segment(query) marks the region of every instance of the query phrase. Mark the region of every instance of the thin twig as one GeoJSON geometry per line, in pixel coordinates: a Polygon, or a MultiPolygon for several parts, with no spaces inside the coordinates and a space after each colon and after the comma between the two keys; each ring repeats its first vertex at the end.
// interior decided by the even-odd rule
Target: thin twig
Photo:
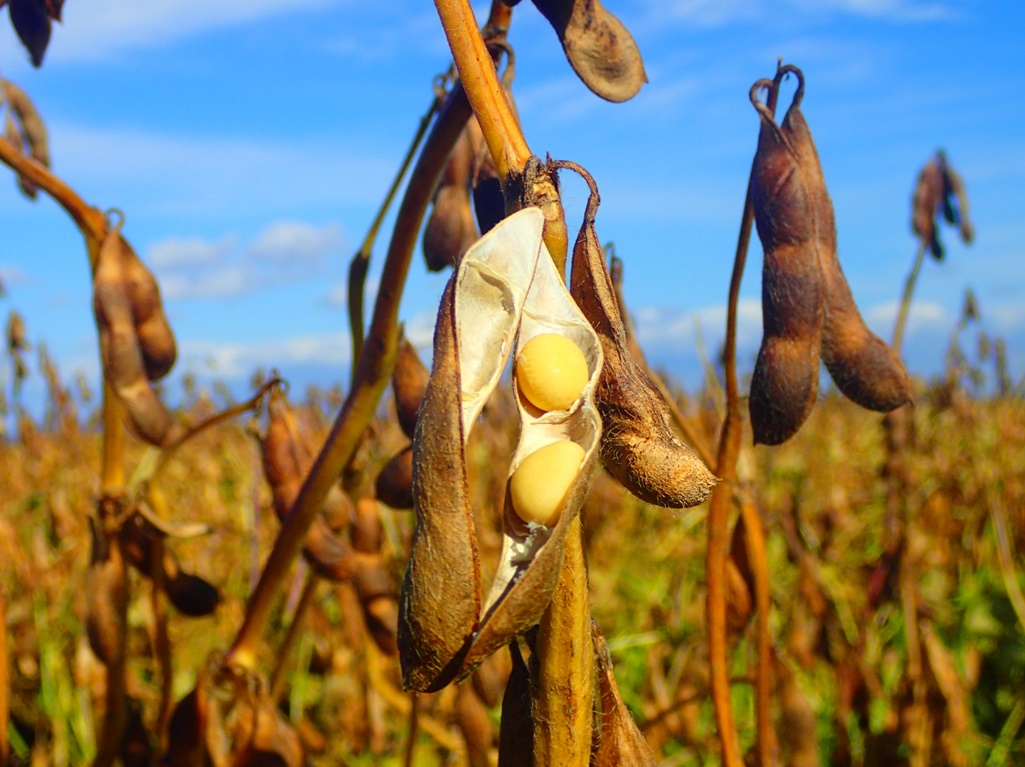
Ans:
{"type": "Polygon", "coordinates": [[[386,195],[359,249],[350,262],[348,277],[348,308],[352,349],[352,369],[351,376],[354,382],[355,373],[365,338],[364,315],[365,283],[373,247],[385,216],[418,149],[426,133],[431,121],[443,102],[442,94],[436,94],[427,112],[422,116],[413,139],[386,195]]]}
{"type": "Polygon", "coordinates": [[[353,456],[362,436],[370,423],[393,370],[397,353],[398,311],[420,226],[445,162],[471,111],[462,88],[455,86],[436,121],[413,171],[397,216],[384,266],[371,323],[356,369],[354,383],[310,472],[307,476],[269,556],[249,602],[244,621],[227,656],[227,663],[244,668],[255,669],[257,648],[289,569],[301,549],[304,539],[330,488],[353,456]]]}
{"type": "MultiPolygon", "coordinates": [[[[708,517],[709,538],[706,559],[707,581],[707,624],[712,694],[724,765],[728,767],[743,767],[730,697],[728,672],[726,606],[726,566],[729,542],[729,511],[736,487],[736,466],[740,451],[742,421],[736,371],[736,339],[737,305],[754,216],[751,190],[754,176],[754,163],[748,182],[729,291],[726,335],[724,349],[724,385],[726,396],[726,413],[719,444],[716,472],[721,481],[712,492],[708,517]]],[[[783,74],[778,64],[774,86],[767,95],[766,106],[774,115],[779,85],[783,74]]]]}
{"type": "Polygon", "coordinates": [[[903,293],[895,325],[892,346],[895,353],[900,356],[902,344],[914,289],[923,263],[926,250],[926,242],[921,239],[910,273],[906,279],[903,293]]]}
{"type": "Polygon", "coordinates": [[[273,671],[269,685],[269,699],[276,704],[281,697],[287,675],[295,649],[301,639],[306,617],[315,600],[316,592],[320,579],[312,570],[308,570],[306,574],[303,589],[293,614],[290,625],[285,638],[278,650],[276,664],[273,671]]]}

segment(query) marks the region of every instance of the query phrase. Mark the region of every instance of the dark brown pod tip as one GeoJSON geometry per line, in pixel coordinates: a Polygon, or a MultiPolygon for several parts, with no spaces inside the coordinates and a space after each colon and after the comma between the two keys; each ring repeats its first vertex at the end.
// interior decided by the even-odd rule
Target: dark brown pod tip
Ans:
{"type": "Polygon", "coordinates": [[[415,348],[405,335],[404,329],[400,329],[400,335],[396,362],[392,377],[392,383],[398,420],[403,431],[410,439],[414,437],[418,413],[425,395],[430,374],[420,358],[415,348]]]}
{"type": "Polygon", "coordinates": [[[408,510],[413,508],[413,454],[411,444],[395,456],[386,464],[375,481],[375,491],[378,499],[392,508],[400,510],[408,510]]]}
{"type": "Polygon", "coordinates": [[[533,751],[533,722],[531,713],[532,707],[529,670],[523,658],[517,640],[508,645],[512,663],[510,675],[502,700],[499,740],[499,767],[530,767],[534,764],[533,751]]]}
{"type": "Polygon", "coordinates": [[[623,102],[633,97],[647,80],[641,55],[634,40],[624,25],[597,0],[533,0],[535,5],[554,27],[570,65],[588,88],[598,96],[612,102],[623,102]]]}
{"type": "MultiPolygon", "coordinates": [[[[821,265],[823,251],[829,248],[828,226],[820,229],[821,213],[817,203],[824,190],[814,187],[815,180],[802,167],[799,153],[791,136],[777,125],[770,110],[757,99],[761,87],[777,87],[771,80],[760,80],[753,85],[749,96],[761,120],[758,145],[752,169],[751,190],[756,228],[764,250],[762,284],[763,337],[751,383],[749,409],[755,443],[774,445],[786,441],[798,430],[811,411],[818,391],[818,362],[825,311],[825,293],[821,265]]],[[[803,90],[802,80],[790,109],[798,110],[803,90]]]]}
{"type": "Polygon", "coordinates": [[[166,579],[165,586],[169,600],[182,615],[193,617],[204,617],[212,614],[219,604],[221,599],[220,594],[217,588],[201,577],[191,574],[179,569],[174,577],[166,579]]]}

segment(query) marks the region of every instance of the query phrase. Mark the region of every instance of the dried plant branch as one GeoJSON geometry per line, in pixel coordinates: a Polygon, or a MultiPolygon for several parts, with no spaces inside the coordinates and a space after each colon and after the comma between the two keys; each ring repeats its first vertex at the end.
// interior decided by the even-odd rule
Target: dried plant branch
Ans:
{"type": "Polygon", "coordinates": [[[277,651],[277,659],[269,684],[269,698],[276,703],[280,700],[293,655],[300,639],[301,639],[306,617],[313,604],[320,578],[311,570],[306,573],[303,589],[291,619],[290,625],[283,642],[277,651]]]}
{"type": "MultiPolygon", "coordinates": [[[[712,694],[724,765],[728,767],[742,767],[729,690],[726,608],[726,566],[729,544],[729,512],[736,488],[736,465],[739,457],[743,423],[736,372],[736,331],[738,299],[754,217],[753,203],[751,191],[754,169],[752,164],[740,227],[729,291],[726,333],[724,349],[724,385],[726,396],[726,412],[718,448],[716,474],[721,480],[712,492],[708,517],[709,536],[706,560],[708,590],[707,599],[707,625],[712,694]]],[[[780,65],[766,100],[767,109],[774,114],[782,73],[780,65]]]]}
{"type": "Polygon", "coordinates": [[[370,327],[356,368],[353,385],[273,547],[250,600],[244,621],[227,656],[229,664],[251,669],[256,667],[256,652],[274,603],[285,581],[289,569],[302,547],[304,539],[330,488],[351,459],[373,415],[390,378],[397,354],[399,306],[421,223],[446,160],[471,111],[463,89],[457,86],[450,94],[426,142],[414,169],[398,212],[384,267],[370,327]]]}
{"type": "Polygon", "coordinates": [[[893,351],[900,357],[902,343],[905,331],[914,289],[922,266],[927,248],[927,244],[924,240],[920,240],[918,249],[910,272],[906,279],[898,314],[895,324],[892,346],[893,351]]]}
{"type": "Polygon", "coordinates": [[[426,113],[422,116],[413,139],[389,189],[359,249],[350,262],[348,277],[348,308],[352,349],[352,377],[354,382],[355,373],[362,350],[365,335],[364,314],[365,283],[373,247],[385,216],[418,150],[432,120],[444,101],[443,94],[439,89],[426,113]]]}

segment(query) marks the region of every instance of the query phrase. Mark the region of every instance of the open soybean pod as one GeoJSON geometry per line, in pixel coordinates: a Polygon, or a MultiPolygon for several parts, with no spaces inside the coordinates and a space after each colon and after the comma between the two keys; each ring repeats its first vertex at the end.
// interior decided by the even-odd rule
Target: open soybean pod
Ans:
{"type": "Polygon", "coordinates": [[[623,315],[595,228],[595,218],[600,200],[593,179],[579,166],[565,164],[583,175],[591,190],[584,222],[574,246],[571,279],[572,294],[598,336],[603,350],[604,363],[595,392],[595,402],[602,419],[601,458],[606,469],[633,494],[645,502],[672,508],[690,507],[704,502],[718,480],[696,455],[673,432],[666,403],[646,374],[638,367],[629,349],[623,315]]]}
{"type": "Polygon", "coordinates": [[[147,375],[143,353],[140,346],[135,324],[132,302],[127,289],[123,253],[124,242],[120,233],[122,222],[108,228],[104,240],[100,248],[93,277],[94,287],[93,308],[99,332],[104,374],[125,408],[129,426],[138,437],[151,445],[160,446],[167,444],[174,436],[174,421],[154,390],[147,375]]]}
{"type": "Polygon", "coordinates": [[[815,213],[820,251],[822,280],[825,291],[825,314],[822,332],[821,356],[837,387],[845,396],[865,408],[880,412],[887,412],[911,401],[910,386],[903,365],[890,347],[868,329],[856,305],[839,261],[834,211],[811,132],[800,108],[804,91],[803,74],[795,67],[784,67],[783,71],[793,72],[799,80],[799,85],[781,127],[797,155],[815,213]]]}
{"type": "Polygon", "coordinates": [[[434,691],[469,673],[489,655],[537,623],[551,599],[562,563],[564,539],[570,523],[580,512],[597,452],[601,426],[592,398],[603,358],[598,339],[570,296],[541,239],[544,217],[539,208],[527,208],[505,219],[468,250],[442,296],[435,333],[433,370],[414,439],[414,538],[400,599],[399,644],[404,686],[423,691],[434,691]],[[510,476],[538,489],[542,486],[517,473],[535,452],[567,441],[577,446],[582,456],[548,525],[522,521],[507,490],[504,503],[503,543],[496,573],[486,597],[482,595],[481,569],[468,488],[465,450],[471,429],[497,385],[513,347],[545,334],[563,335],[575,344],[585,359],[587,375],[581,391],[567,409],[541,412],[519,397],[521,437],[511,462],[510,476]]]}
{"type": "Polygon", "coordinates": [[[753,165],[751,192],[756,226],[764,251],[762,286],[763,337],[751,383],[749,407],[755,443],[774,445],[786,441],[798,430],[811,411],[818,391],[819,355],[825,312],[825,288],[822,273],[823,252],[829,247],[829,237],[821,231],[815,181],[802,165],[791,135],[781,129],[766,106],[758,100],[758,89],[776,87],[771,80],[760,80],[751,87],[750,98],[761,120],[758,145],[753,165]]]}

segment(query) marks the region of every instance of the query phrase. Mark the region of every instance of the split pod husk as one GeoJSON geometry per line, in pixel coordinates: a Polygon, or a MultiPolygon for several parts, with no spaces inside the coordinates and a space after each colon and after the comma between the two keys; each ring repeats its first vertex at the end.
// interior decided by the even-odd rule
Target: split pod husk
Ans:
{"type": "Polygon", "coordinates": [[[414,501],[415,523],[412,551],[401,591],[398,639],[404,686],[423,691],[434,691],[467,674],[496,650],[537,623],[552,597],[561,566],[565,536],[586,495],[602,426],[592,398],[603,358],[599,340],[569,294],[542,241],[543,213],[537,208],[526,208],[504,220],[468,250],[444,291],[435,330],[433,370],[414,438],[414,501]],[[482,593],[480,562],[467,481],[466,443],[514,348],[546,332],[566,336],[581,350],[589,374],[580,394],[568,410],[540,412],[518,397],[521,431],[510,469],[512,477],[531,454],[559,442],[577,444],[583,456],[549,526],[521,521],[506,490],[502,548],[495,576],[486,595],[482,593]]]}

